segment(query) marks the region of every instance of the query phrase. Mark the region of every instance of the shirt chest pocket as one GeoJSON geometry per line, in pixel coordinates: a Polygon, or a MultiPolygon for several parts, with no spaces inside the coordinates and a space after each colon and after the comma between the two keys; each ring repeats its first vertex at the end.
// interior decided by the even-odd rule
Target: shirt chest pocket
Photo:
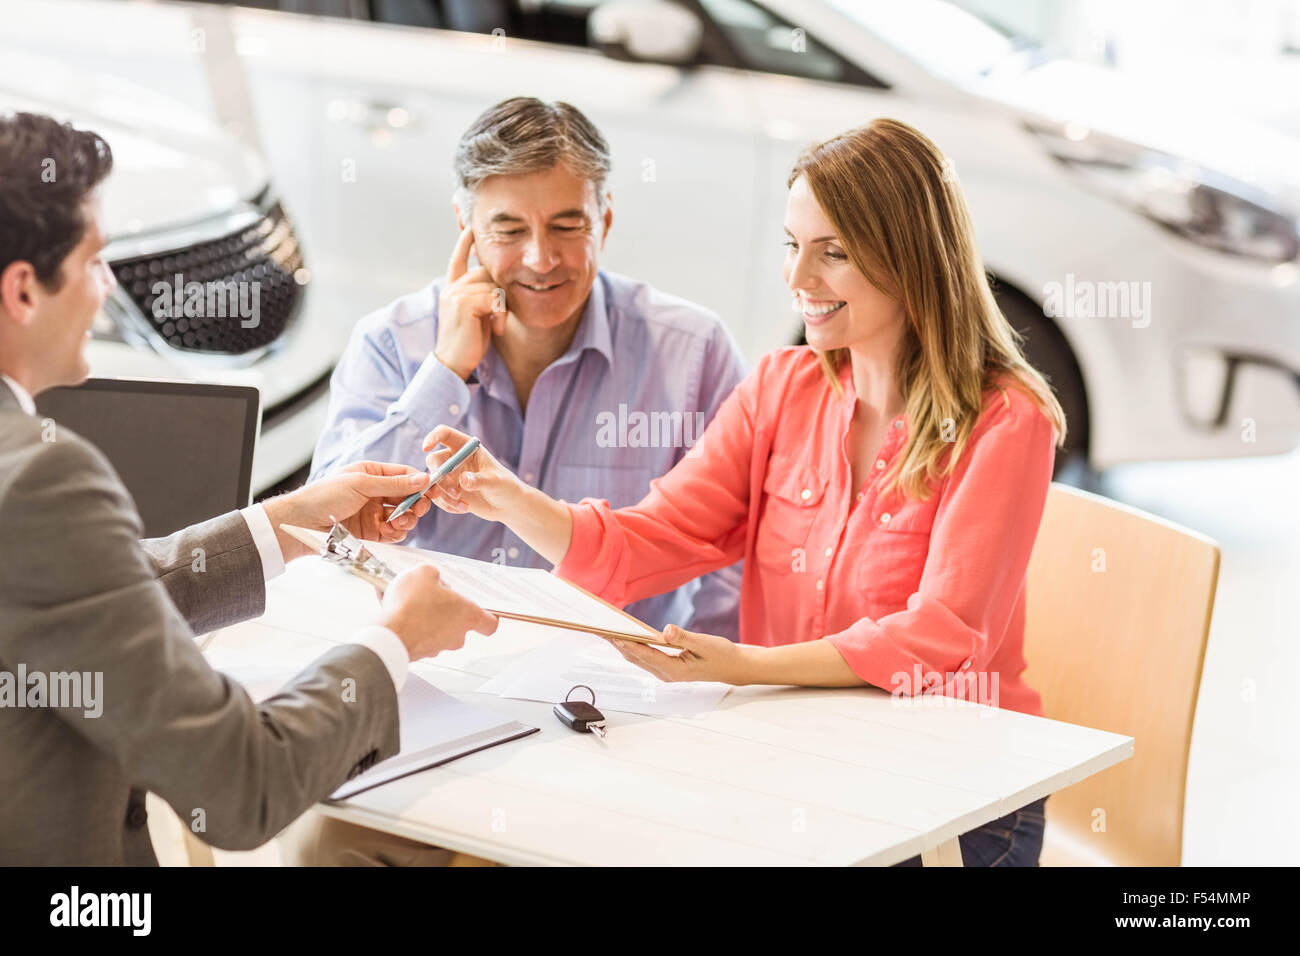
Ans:
{"type": "Polygon", "coordinates": [[[876,525],[869,537],[869,553],[859,562],[858,585],[865,594],[892,609],[900,609],[906,605],[907,598],[916,591],[928,556],[938,497],[932,496],[930,500],[895,503],[896,512],[876,513],[876,525]]]}
{"type": "Polygon", "coordinates": [[[782,455],[772,455],[763,486],[764,493],[755,536],[755,556],[758,562],[769,569],[787,573],[806,565],[809,536],[819,510],[823,506],[827,484],[826,479],[811,468],[782,455]]]}

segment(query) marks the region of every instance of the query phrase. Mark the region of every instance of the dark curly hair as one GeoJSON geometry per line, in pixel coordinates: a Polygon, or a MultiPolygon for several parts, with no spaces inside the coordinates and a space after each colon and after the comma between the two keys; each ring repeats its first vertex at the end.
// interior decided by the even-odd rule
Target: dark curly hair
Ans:
{"type": "Polygon", "coordinates": [[[13,262],[24,261],[32,265],[41,284],[54,293],[62,285],[62,262],[83,237],[87,226],[83,210],[85,200],[112,169],[112,154],[108,143],[96,133],[80,130],[44,115],[20,112],[0,116],[0,274],[13,262]]]}

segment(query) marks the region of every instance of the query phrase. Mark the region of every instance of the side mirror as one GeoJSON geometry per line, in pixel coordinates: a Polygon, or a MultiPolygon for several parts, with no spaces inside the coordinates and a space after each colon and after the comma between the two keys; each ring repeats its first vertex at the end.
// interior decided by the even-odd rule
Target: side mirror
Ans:
{"type": "Polygon", "coordinates": [[[614,59],[677,65],[685,65],[694,61],[700,48],[704,27],[694,12],[668,0],[614,0],[597,7],[588,17],[588,33],[591,46],[614,59]]]}

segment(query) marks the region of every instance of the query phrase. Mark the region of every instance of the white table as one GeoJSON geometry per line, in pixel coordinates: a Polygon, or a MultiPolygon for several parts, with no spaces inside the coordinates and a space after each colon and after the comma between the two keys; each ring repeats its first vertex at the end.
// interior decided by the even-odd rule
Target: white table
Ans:
{"type": "MultiPolygon", "coordinates": [[[[732,689],[717,710],[702,718],[667,718],[608,712],[608,739],[572,732],[557,721],[549,703],[506,699],[474,691],[508,660],[540,642],[537,634],[504,619],[496,635],[473,635],[465,649],[412,665],[414,672],[463,700],[541,728],[540,732],[380,786],[338,805],[320,804],[318,810],[340,819],[508,864],[645,865],[667,864],[890,865],[921,853],[925,865],[962,865],[957,836],[1132,756],[1133,738],[939,697],[908,705],[875,688],[827,689],[757,686],[732,689]]],[[[367,584],[305,558],[269,586],[265,616],[213,634],[206,651],[216,667],[262,661],[270,668],[305,665],[374,616],[378,606],[367,584]]]]}

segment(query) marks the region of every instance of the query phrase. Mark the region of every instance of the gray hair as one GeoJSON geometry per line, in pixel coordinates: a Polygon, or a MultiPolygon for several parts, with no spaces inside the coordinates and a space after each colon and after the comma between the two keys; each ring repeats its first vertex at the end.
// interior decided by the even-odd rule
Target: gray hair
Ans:
{"type": "Polygon", "coordinates": [[[532,97],[515,97],[503,101],[483,112],[463,134],[456,149],[453,168],[457,185],[452,199],[468,218],[476,188],[487,176],[541,172],[562,163],[575,175],[595,186],[598,207],[603,214],[605,207],[606,180],[611,169],[610,148],[600,132],[581,111],[564,101],[545,102],[532,97]]]}

